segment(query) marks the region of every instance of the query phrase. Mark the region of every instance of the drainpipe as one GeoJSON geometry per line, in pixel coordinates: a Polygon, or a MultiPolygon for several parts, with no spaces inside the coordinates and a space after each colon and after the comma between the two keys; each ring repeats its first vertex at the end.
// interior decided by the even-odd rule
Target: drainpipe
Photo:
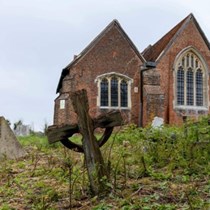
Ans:
{"type": "Polygon", "coordinates": [[[155,62],[147,61],[149,62],[145,62],[140,68],[140,95],[141,93],[140,98],[140,104],[139,119],[139,127],[143,127],[143,73],[148,70],[153,69],[156,67],[156,62],[155,62]]]}

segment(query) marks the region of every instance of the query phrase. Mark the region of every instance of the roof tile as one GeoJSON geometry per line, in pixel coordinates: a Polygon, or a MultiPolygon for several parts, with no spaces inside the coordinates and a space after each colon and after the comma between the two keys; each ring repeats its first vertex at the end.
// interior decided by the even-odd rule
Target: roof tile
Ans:
{"type": "Polygon", "coordinates": [[[151,61],[155,62],[158,57],[165,48],[170,41],[182,26],[184,23],[192,14],[190,14],[180,22],[165,35],[158,41],[153,45],[149,45],[142,53],[144,57],[147,61],[151,61]]]}

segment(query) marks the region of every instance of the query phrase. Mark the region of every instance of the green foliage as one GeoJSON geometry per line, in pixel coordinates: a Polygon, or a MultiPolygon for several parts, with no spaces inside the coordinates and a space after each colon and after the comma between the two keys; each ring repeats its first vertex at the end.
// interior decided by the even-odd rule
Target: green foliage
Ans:
{"type": "MultiPolygon", "coordinates": [[[[197,173],[201,170],[207,171],[208,164],[210,160],[210,142],[209,137],[210,131],[210,127],[208,124],[208,118],[204,118],[196,123],[192,122],[188,122],[185,126],[181,127],[164,126],[158,129],[156,128],[148,127],[144,129],[140,128],[135,128],[133,125],[129,126],[122,132],[118,136],[119,141],[118,142],[123,144],[124,141],[129,141],[130,145],[135,144],[135,149],[139,151],[134,152],[130,150],[131,153],[136,156],[143,156],[146,164],[154,169],[160,168],[167,167],[170,172],[176,169],[185,169],[185,173],[197,173]]],[[[135,158],[135,161],[141,158],[135,158]]]]}
{"type": "Polygon", "coordinates": [[[109,204],[102,203],[98,205],[93,208],[93,210],[110,210],[114,207],[113,206],[109,204]]]}
{"type": "Polygon", "coordinates": [[[12,208],[10,207],[6,204],[4,204],[1,208],[1,210],[15,210],[15,208],[12,208]]]}
{"type": "Polygon", "coordinates": [[[22,136],[18,137],[19,140],[22,145],[27,146],[31,145],[47,147],[48,146],[48,142],[46,136],[31,135],[29,136],[22,136]]]}
{"type": "MultiPolygon", "coordinates": [[[[184,125],[179,127],[173,126],[163,126],[159,129],[155,129],[149,126],[145,128],[137,128],[134,124],[129,125],[112,135],[109,141],[103,146],[102,151],[107,167],[110,172],[110,177],[102,180],[110,191],[110,195],[100,200],[98,197],[90,199],[89,183],[83,155],[64,148],[62,144],[58,143],[49,146],[46,136],[33,135],[26,137],[19,137],[20,142],[29,154],[26,158],[18,160],[2,160],[0,167],[0,209],[13,209],[14,205],[17,209],[65,209],[71,207],[74,209],[93,209],[97,210],[120,209],[126,210],[147,209],[209,209],[209,196],[210,184],[209,180],[210,172],[210,127],[208,124],[209,117],[204,117],[198,122],[189,121],[184,125]]],[[[76,135],[72,138],[74,142],[81,143],[81,136],[76,135]]]]}

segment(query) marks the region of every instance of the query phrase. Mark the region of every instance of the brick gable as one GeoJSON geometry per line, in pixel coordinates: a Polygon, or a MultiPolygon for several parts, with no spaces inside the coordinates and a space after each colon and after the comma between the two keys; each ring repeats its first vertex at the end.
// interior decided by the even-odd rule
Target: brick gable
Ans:
{"type": "Polygon", "coordinates": [[[113,22],[103,33],[99,35],[97,39],[93,41],[87,49],[80,54],[78,58],[65,68],[66,74],[61,81],[62,83],[59,87],[60,98],[59,96],[55,102],[55,108],[54,123],[57,124],[75,122],[75,116],[72,112],[72,108],[71,104],[69,100],[67,100],[67,108],[64,110],[59,110],[59,101],[61,96],[65,93],[81,89],[86,89],[88,94],[91,115],[96,115],[101,112],[100,108],[96,104],[98,92],[97,85],[95,81],[98,75],[113,72],[119,73],[133,79],[131,90],[131,94],[132,106],[131,110],[124,112],[126,122],[132,120],[133,122],[138,123],[138,115],[136,115],[136,112],[139,108],[138,104],[139,100],[139,92],[134,94],[134,86],[139,90],[139,71],[142,64],[143,57],[139,53],[136,48],[122,29],[117,22],[113,22]]]}

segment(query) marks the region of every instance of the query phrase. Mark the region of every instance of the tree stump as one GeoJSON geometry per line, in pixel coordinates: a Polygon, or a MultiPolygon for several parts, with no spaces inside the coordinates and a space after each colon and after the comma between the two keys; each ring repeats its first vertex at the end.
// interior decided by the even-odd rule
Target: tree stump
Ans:
{"type": "Polygon", "coordinates": [[[109,138],[112,133],[114,127],[122,125],[123,120],[120,111],[113,111],[103,114],[96,118],[92,119],[89,114],[89,108],[87,94],[85,89],[74,92],[70,96],[73,106],[73,107],[78,116],[78,124],[71,125],[57,126],[49,126],[47,133],[49,143],[54,143],[60,141],[66,147],[75,151],[84,153],[87,170],[91,189],[94,195],[102,194],[105,188],[105,184],[103,180],[108,178],[107,169],[104,162],[100,149],[100,147],[104,145],[109,138]],[[81,133],[82,137],[82,145],[77,144],[68,139],[70,137],[76,133],[81,133]],[[98,142],[94,134],[94,130],[97,128],[105,128],[104,134],[98,142]]]}

